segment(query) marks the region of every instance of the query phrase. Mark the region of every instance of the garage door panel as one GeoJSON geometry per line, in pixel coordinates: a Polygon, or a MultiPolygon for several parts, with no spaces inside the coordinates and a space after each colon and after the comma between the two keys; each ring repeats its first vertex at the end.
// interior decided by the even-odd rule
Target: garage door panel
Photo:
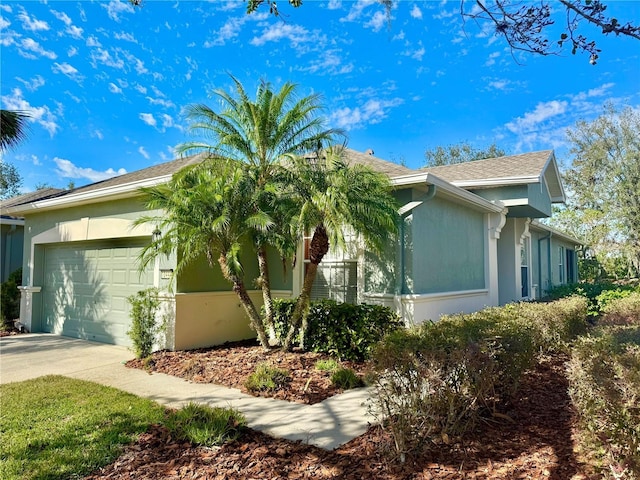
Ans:
{"type": "Polygon", "coordinates": [[[45,250],[45,279],[42,292],[43,296],[43,330],[74,337],[124,345],[131,345],[127,334],[130,325],[128,297],[138,291],[153,286],[153,273],[151,268],[139,275],[136,259],[143,247],[142,243],[115,246],[114,245],[82,244],[51,246],[45,250]]]}

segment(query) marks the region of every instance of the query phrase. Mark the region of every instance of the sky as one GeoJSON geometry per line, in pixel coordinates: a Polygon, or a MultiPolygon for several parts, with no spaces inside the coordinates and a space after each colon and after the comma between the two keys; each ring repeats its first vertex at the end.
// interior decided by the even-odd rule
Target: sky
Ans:
{"type": "MultiPolygon", "coordinates": [[[[372,0],[305,0],[297,10],[280,0],[281,18],[275,18],[264,8],[248,16],[243,1],[145,1],[142,8],[134,8],[125,1],[1,1],[0,6],[1,107],[30,113],[28,140],[2,155],[2,161],[14,164],[23,178],[23,193],[45,184],[65,189],[72,182],[76,187],[171,160],[176,145],[193,139],[182,111],[189,104],[205,103],[218,110],[221,106],[212,92],[217,89],[232,91],[231,74],[253,95],[261,81],[270,82],[277,90],[286,82],[296,83],[298,96],[320,94],[327,126],[346,130],[349,147],[363,152],[371,148],[378,157],[414,168],[424,166],[424,151],[465,141],[480,149],[493,143],[512,154],[553,148],[563,166],[571,159],[565,131],[581,120],[595,120],[609,101],[619,108],[640,108],[640,41],[631,38],[602,36],[595,27],[583,26],[579,31],[596,39],[602,52],[596,66],[589,63],[589,55],[562,50],[560,54],[542,57],[511,51],[490,25],[461,19],[460,2],[394,0],[390,18],[382,5],[372,0]]],[[[608,12],[619,20],[640,24],[640,2],[610,0],[608,12]]]]}

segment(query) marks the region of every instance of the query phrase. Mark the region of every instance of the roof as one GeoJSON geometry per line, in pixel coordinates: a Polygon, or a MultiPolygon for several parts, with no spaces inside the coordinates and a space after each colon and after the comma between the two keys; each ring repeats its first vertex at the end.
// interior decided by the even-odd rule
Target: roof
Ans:
{"type": "Polygon", "coordinates": [[[457,186],[470,189],[492,187],[507,185],[533,183],[540,183],[543,177],[549,189],[549,193],[553,202],[564,202],[565,196],[553,150],[544,150],[542,151],[499,157],[449,165],[424,168],[429,172],[457,186]]]}
{"type": "Polygon", "coordinates": [[[38,200],[54,197],[69,191],[56,188],[45,188],[17,196],[0,201],[0,210],[4,212],[11,207],[32,202],[38,200]]]}
{"type": "Polygon", "coordinates": [[[533,220],[531,223],[531,227],[535,229],[545,231],[570,243],[577,245],[583,245],[584,243],[576,238],[564,232],[543,223],[537,220],[533,220]]]}
{"type": "Polygon", "coordinates": [[[346,159],[349,164],[358,164],[367,166],[376,171],[384,174],[391,178],[418,173],[417,171],[396,163],[390,162],[373,156],[373,152],[369,153],[362,153],[345,147],[344,152],[346,159]]]}

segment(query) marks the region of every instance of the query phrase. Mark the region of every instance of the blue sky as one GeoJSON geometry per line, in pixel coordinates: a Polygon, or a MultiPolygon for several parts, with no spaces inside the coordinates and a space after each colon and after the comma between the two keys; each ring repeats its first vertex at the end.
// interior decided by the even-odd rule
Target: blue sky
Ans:
{"type": "MultiPolygon", "coordinates": [[[[572,55],[566,50],[559,56],[514,55],[489,26],[461,20],[459,2],[395,1],[390,24],[381,5],[373,1],[307,1],[296,10],[279,1],[283,19],[274,18],[264,9],[247,17],[244,2],[148,1],[139,10],[122,1],[4,1],[0,4],[1,108],[26,110],[32,115],[28,140],[2,158],[16,166],[23,177],[25,192],[41,182],[64,188],[71,180],[78,186],[173,159],[173,146],[190,139],[181,110],[187,104],[204,102],[216,106],[211,90],[231,88],[230,72],[252,93],[262,78],[278,87],[288,80],[299,85],[298,94],[321,93],[328,125],[347,130],[350,147],[362,151],[372,148],[377,156],[415,168],[423,166],[425,150],[466,140],[479,148],[494,142],[511,153],[554,148],[561,162],[569,158],[564,132],[579,119],[590,120],[599,115],[605,102],[640,108],[640,41],[628,38],[602,37],[594,27],[582,27],[585,34],[592,34],[603,51],[596,66],[590,65],[588,55],[572,55]]],[[[619,19],[640,23],[640,2],[612,1],[608,11],[619,19]]]]}

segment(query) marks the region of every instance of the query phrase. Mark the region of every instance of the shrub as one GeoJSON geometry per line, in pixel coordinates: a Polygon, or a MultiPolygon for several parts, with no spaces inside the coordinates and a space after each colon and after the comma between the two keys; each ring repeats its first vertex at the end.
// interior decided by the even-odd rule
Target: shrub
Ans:
{"type": "Polygon", "coordinates": [[[599,298],[602,304],[602,311],[603,315],[598,324],[607,325],[623,325],[640,324],[640,292],[622,291],[613,295],[609,295],[604,298],[599,298]]]}
{"type": "Polygon", "coordinates": [[[316,362],[315,367],[317,370],[324,371],[334,371],[338,369],[339,368],[339,364],[336,360],[332,359],[328,359],[328,360],[321,359],[316,362]]]}
{"type": "Polygon", "coordinates": [[[377,375],[371,409],[391,433],[401,460],[408,451],[425,441],[463,434],[475,425],[484,414],[496,415],[497,406],[515,392],[524,373],[534,364],[539,350],[553,349],[561,342],[568,341],[586,328],[586,300],[582,298],[569,298],[546,305],[522,303],[490,308],[475,313],[442,316],[438,323],[429,322],[411,329],[392,332],[376,347],[372,359],[377,375]]]}
{"type": "Polygon", "coordinates": [[[331,381],[333,385],[344,390],[360,387],[364,385],[362,380],[352,369],[346,368],[337,368],[331,376],[331,381]]]}
{"type": "Polygon", "coordinates": [[[165,423],[172,435],[179,439],[188,441],[195,445],[214,446],[220,445],[237,439],[247,425],[245,417],[238,411],[231,408],[212,407],[190,403],[182,408],[169,414],[165,423]]]}
{"type": "Polygon", "coordinates": [[[18,319],[20,315],[20,292],[18,288],[21,284],[22,278],[22,268],[19,268],[11,273],[5,282],[0,285],[0,327],[3,329],[9,329],[13,327],[13,320],[18,319]]]}
{"type": "Polygon", "coordinates": [[[127,333],[132,340],[134,352],[137,358],[145,358],[151,355],[158,338],[159,333],[163,330],[164,326],[157,318],[160,310],[161,303],[158,290],[154,288],[138,291],[136,294],[128,297],[127,300],[131,306],[130,316],[132,321],[130,329],[127,333]]]}
{"type": "Polygon", "coordinates": [[[620,296],[621,292],[637,290],[640,287],[631,284],[625,285],[618,285],[611,282],[600,282],[598,283],[580,283],[561,285],[553,287],[547,292],[547,299],[554,300],[577,295],[587,298],[588,302],[588,312],[589,316],[597,316],[601,314],[601,309],[609,298],[616,298],[620,296]],[[612,291],[617,293],[608,293],[612,291]]]}
{"type": "Polygon", "coordinates": [[[255,371],[251,374],[250,374],[245,382],[245,386],[248,390],[253,392],[274,391],[284,387],[289,381],[289,372],[286,370],[274,367],[264,362],[257,364],[255,371]]]}
{"type": "MultiPolygon", "coordinates": [[[[308,316],[308,330],[305,335],[305,350],[326,353],[335,356],[341,360],[349,360],[360,361],[369,357],[373,346],[389,332],[402,326],[402,322],[398,316],[387,307],[376,305],[362,304],[356,305],[336,302],[331,300],[312,302],[308,316]]],[[[275,300],[274,305],[274,329],[278,338],[281,342],[288,332],[289,319],[295,305],[295,300],[275,300]]]]}
{"type": "Polygon", "coordinates": [[[604,466],[615,473],[615,478],[640,478],[640,409],[637,404],[640,397],[640,324],[635,326],[617,327],[601,329],[595,336],[587,336],[580,339],[574,347],[567,371],[570,384],[569,393],[574,406],[586,431],[583,441],[589,445],[592,452],[606,452],[600,459],[604,466]]]}

